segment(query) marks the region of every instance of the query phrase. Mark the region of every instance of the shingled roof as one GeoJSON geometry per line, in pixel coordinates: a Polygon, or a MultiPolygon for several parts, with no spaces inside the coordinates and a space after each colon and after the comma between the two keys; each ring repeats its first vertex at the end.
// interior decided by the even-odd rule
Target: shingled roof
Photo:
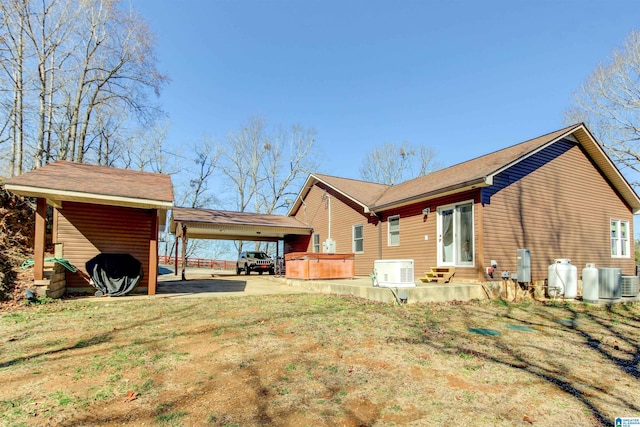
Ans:
{"type": "Polygon", "coordinates": [[[550,143],[554,142],[570,133],[581,125],[574,125],[512,146],[477,158],[460,163],[438,171],[389,187],[381,197],[377,199],[372,208],[379,209],[398,204],[398,202],[411,201],[416,198],[424,198],[429,196],[460,191],[477,186],[491,185],[491,177],[498,172],[530,155],[550,143]]]}
{"type": "Polygon", "coordinates": [[[572,137],[581,144],[587,153],[629,205],[635,213],[640,213],[640,200],[635,192],[596,141],[582,122],[520,143],[399,184],[391,186],[318,174],[311,174],[295,203],[290,210],[290,215],[295,213],[309,189],[316,182],[321,182],[346,196],[362,206],[365,213],[376,212],[475,188],[492,185],[494,176],[542,149],[564,138],[572,137]]]}
{"type": "Polygon", "coordinates": [[[312,228],[293,217],[281,215],[253,213],[179,207],[174,207],[172,212],[170,232],[175,234],[178,223],[187,226],[189,236],[193,238],[233,240],[271,240],[282,238],[287,235],[311,235],[312,228]]]}
{"type": "Polygon", "coordinates": [[[50,203],[55,205],[63,201],[77,201],[89,203],[105,204],[146,208],[171,208],[173,204],[173,190],[170,175],[137,171],[63,161],[58,161],[9,179],[5,181],[5,189],[24,196],[46,198],[50,203]]]}

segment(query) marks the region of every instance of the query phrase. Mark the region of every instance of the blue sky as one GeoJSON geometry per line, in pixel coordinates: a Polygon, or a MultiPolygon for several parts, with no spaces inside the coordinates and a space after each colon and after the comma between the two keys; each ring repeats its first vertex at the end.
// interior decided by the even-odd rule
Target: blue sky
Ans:
{"type": "Polygon", "coordinates": [[[633,28],[640,28],[640,1],[571,0],[450,1],[218,0],[130,0],[157,35],[159,68],[172,79],[159,100],[172,121],[168,141],[172,146],[191,145],[206,133],[222,143],[227,133],[238,128],[252,115],[262,115],[270,125],[301,125],[318,130],[317,142],[324,163],[318,172],[359,179],[359,167],[370,148],[390,142],[421,144],[434,148],[439,162],[448,166],[564,127],[563,114],[574,92],[600,61],[604,61],[633,28]]]}

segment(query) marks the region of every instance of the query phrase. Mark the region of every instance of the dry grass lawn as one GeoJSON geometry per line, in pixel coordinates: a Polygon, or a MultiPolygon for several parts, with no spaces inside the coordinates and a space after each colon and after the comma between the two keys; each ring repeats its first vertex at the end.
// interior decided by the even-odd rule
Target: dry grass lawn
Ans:
{"type": "Polygon", "coordinates": [[[513,305],[503,301],[463,304],[415,304],[402,307],[337,296],[306,294],[302,295],[203,299],[162,299],[73,301],[30,307],[0,315],[0,424],[14,426],[154,425],[163,426],[433,426],[456,425],[493,426],[583,426],[612,425],[616,416],[640,416],[640,305],[629,304],[601,307],[573,304],[528,302],[513,305]]]}

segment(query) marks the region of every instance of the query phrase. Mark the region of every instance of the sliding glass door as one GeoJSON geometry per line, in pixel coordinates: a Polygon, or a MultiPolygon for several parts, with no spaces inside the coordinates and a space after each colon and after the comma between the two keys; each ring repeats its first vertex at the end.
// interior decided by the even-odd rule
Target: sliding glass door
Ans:
{"type": "Polygon", "coordinates": [[[474,265],[474,245],[473,222],[473,202],[466,202],[458,204],[446,206],[438,208],[438,265],[445,266],[470,266],[474,265]]]}

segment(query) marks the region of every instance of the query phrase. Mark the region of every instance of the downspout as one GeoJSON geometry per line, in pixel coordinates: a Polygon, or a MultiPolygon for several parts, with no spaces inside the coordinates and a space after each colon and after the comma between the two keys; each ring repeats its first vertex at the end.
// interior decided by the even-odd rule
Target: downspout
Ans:
{"type": "Polygon", "coordinates": [[[327,241],[331,240],[331,201],[330,203],[331,198],[329,194],[325,191],[325,193],[323,197],[326,197],[327,201],[328,211],[328,232],[327,241]]]}
{"type": "Polygon", "coordinates": [[[380,214],[376,214],[375,212],[371,213],[376,216],[378,220],[378,259],[382,259],[382,215],[380,214]]]}

